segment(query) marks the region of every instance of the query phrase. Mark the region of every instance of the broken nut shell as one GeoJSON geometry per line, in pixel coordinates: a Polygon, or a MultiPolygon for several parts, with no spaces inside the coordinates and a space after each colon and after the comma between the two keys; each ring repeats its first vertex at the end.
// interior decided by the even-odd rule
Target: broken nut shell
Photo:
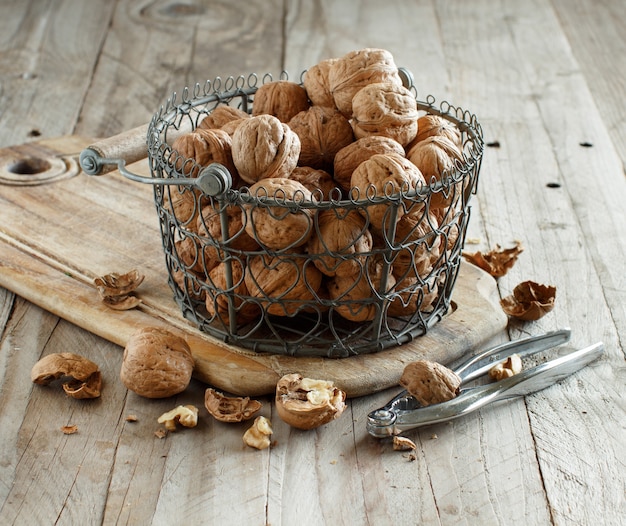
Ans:
{"type": "Polygon", "coordinates": [[[63,384],[63,388],[68,396],[79,399],[96,398],[100,396],[101,380],[101,374],[97,365],[93,362],[82,356],[72,353],[53,353],[44,357],[35,364],[31,370],[31,379],[35,384],[47,385],[53,381],[65,376],[73,379],[63,384]]]}
{"type": "Polygon", "coordinates": [[[259,401],[250,399],[249,397],[229,397],[211,388],[207,388],[205,392],[205,407],[210,414],[218,420],[229,423],[234,422],[240,422],[251,418],[261,409],[262,405],[259,401]]]}

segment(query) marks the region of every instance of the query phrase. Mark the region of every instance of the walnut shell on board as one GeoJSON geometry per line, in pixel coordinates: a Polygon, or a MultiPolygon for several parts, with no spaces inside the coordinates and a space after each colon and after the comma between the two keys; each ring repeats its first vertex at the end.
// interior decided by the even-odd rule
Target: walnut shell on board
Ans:
{"type": "Polygon", "coordinates": [[[294,82],[286,80],[270,81],[260,86],[255,93],[252,114],[254,116],[265,114],[271,115],[277,117],[282,123],[287,123],[297,114],[308,109],[310,105],[306,90],[300,85],[294,82]]]}
{"type": "Polygon", "coordinates": [[[149,398],[163,398],[175,395],[185,390],[191,379],[194,366],[194,361],[190,348],[185,339],[165,329],[158,327],[144,327],[133,333],[129,339],[124,351],[120,377],[126,387],[137,394],[149,398]]]}
{"type": "Polygon", "coordinates": [[[415,137],[418,131],[418,116],[417,103],[414,94],[403,86],[394,83],[386,82],[369,84],[357,92],[352,101],[352,108],[353,116],[351,122],[354,131],[355,137],[359,138],[372,135],[380,135],[392,138],[404,146],[410,143],[415,137]]]}
{"type": "Polygon", "coordinates": [[[289,121],[288,125],[299,137],[301,146],[298,165],[312,167],[327,170],[332,169],[335,155],[340,149],[354,141],[354,134],[349,121],[338,111],[332,108],[320,106],[312,106],[308,110],[300,112],[289,121]]]}
{"type": "Polygon", "coordinates": [[[259,201],[244,204],[245,218],[245,230],[249,236],[258,241],[262,246],[272,249],[281,249],[297,247],[305,244],[311,235],[313,227],[313,209],[294,205],[313,201],[313,194],[303,185],[297,181],[284,178],[269,178],[257,182],[249,188],[249,195],[256,197],[259,201]],[[276,202],[264,204],[266,198],[276,202]]]}
{"type": "Polygon", "coordinates": [[[352,102],[353,98],[359,90],[368,84],[379,82],[391,82],[399,85],[403,85],[392,54],[388,50],[372,48],[365,48],[346,53],[345,55],[336,59],[331,65],[328,73],[329,87],[337,108],[346,118],[352,118],[352,102]]]}
{"type": "Polygon", "coordinates": [[[334,159],[333,177],[336,183],[346,191],[350,190],[352,173],[361,163],[376,154],[394,153],[401,156],[405,156],[405,151],[401,144],[393,139],[386,137],[373,135],[357,139],[337,152],[334,159]]]}
{"type": "Polygon", "coordinates": [[[254,183],[262,179],[276,177],[288,177],[297,164],[300,153],[300,141],[298,135],[277,118],[271,115],[258,115],[242,121],[237,127],[232,138],[232,152],[233,160],[241,178],[247,183],[254,183]]]}
{"type": "Polygon", "coordinates": [[[337,58],[330,58],[319,62],[306,71],[303,80],[303,86],[307,93],[310,100],[313,105],[330,107],[336,109],[335,102],[329,86],[329,71],[333,63],[337,62],[337,58]]]}

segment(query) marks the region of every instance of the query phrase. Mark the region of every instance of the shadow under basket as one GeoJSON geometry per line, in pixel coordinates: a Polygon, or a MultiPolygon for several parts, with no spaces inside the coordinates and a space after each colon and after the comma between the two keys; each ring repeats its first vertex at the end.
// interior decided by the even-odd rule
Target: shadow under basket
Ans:
{"type": "Polygon", "coordinates": [[[174,95],[153,117],[148,129],[148,154],[170,285],[184,316],[205,332],[228,343],[248,350],[295,356],[345,357],[375,352],[403,344],[424,334],[449,312],[470,213],[469,200],[476,191],[483,150],[482,130],[474,115],[444,102],[436,106],[432,97],[419,101],[413,85],[406,85],[415,94],[419,113],[437,115],[449,121],[461,133],[462,159],[439,180],[432,180],[416,188],[382,192],[333,189],[328,196],[313,191],[313,199],[298,195],[252,193],[244,186],[233,184],[233,175],[224,165],[199,166],[182,158],[172,147],[173,140],[185,130],[192,130],[217,107],[224,104],[251,113],[258,82],[272,81],[268,74],[260,81],[253,76],[213,81],[183,92],[179,103],[174,95]],[[262,217],[280,227],[283,220],[305,225],[298,239],[285,247],[271,249],[259,239],[257,221],[262,217]],[[343,226],[347,220],[357,232],[340,248],[324,239],[313,247],[312,238],[324,238],[328,221],[343,226]]]}

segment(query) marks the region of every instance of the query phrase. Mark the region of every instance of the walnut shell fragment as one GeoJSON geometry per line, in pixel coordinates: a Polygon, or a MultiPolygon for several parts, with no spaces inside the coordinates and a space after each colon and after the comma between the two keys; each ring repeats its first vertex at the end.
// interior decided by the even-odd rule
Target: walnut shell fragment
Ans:
{"type": "Polygon", "coordinates": [[[506,297],[501,300],[501,305],[505,313],[514,318],[526,321],[536,321],[552,310],[554,307],[556,295],[556,287],[543,285],[530,281],[526,281],[517,285],[514,289],[512,295],[506,297]]]}
{"type": "Polygon", "coordinates": [[[194,360],[187,342],[182,338],[160,327],[145,327],[132,334],[125,348],[120,375],[121,380],[127,388],[139,395],[149,398],[165,398],[182,392],[189,385],[194,365],[194,360]]]}
{"type": "Polygon", "coordinates": [[[143,281],[145,276],[140,274],[138,270],[134,269],[124,274],[114,273],[110,273],[94,279],[94,283],[104,303],[111,308],[117,310],[127,310],[135,307],[142,301],[132,294],[143,281]]]}
{"type": "Polygon", "coordinates": [[[293,427],[305,430],[316,428],[338,418],[344,412],[346,395],[343,391],[336,387],[329,381],[306,378],[297,373],[284,375],[277,383],[275,400],[277,412],[281,419],[293,427]]]}
{"type": "Polygon", "coordinates": [[[101,382],[101,373],[95,363],[79,355],[72,353],[52,353],[38,361],[31,370],[31,379],[35,384],[47,385],[53,381],[62,377],[72,377],[70,381],[64,383],[63,388],[67,395],[73,398],[79,399],[96,398],[100,396],[101,382]]]}
{"type": "Polygon", "coordinates": [[[232,422],[240,422],[251,418],[261,409],[262,405],[259,401],[250,399],[249,397],[228,397],[212,388],[207,388],[205,392],[205,406],[208,412],[219,421],[231,423],[232,422]]]}
{"type": "Polygon", "coordinates": [[[419,360],[410,363],[405,367],[399,383],[423,406],[426,406],[446,401],[454,398],[458,395],[461,382],[461,378],[453,371],[439,363],[425,360],[419,360]]]}
{"type": "Polygon", "coordinates": [[[469,262],[484,270],[494,277],[502,277],[514,266],[519,256],[524,251],[521,242],[517,241],[514,247],[506,249],[502,249],[500,245],[496,244],[495,248],[483,254],[479,251],[472,254],[468,253],[463,253],[463,257],[469,262]]]}

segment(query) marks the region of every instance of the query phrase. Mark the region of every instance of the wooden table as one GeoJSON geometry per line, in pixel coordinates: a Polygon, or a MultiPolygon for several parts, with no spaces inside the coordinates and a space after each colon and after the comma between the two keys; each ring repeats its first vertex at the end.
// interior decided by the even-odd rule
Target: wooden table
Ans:
{"type": "Polygon", "coordinates": [[[0,289],[0,524],[524,524],[621,524],[626,513],[626,366],[625,179],[626,150],[625,43],[626,3],[615,0],[596,2],[580,0],[399,2],[195,1],[0,1],[0,148],[72,134],[103,138],[145,123],[172,92],[200,80],[252,72],[300,71],[323,59],[364,47],[384,47],[413,72],[418,91],[473,111],[482,123],[487,144],[468,236],[476,241],[470,252],[521,241],[526,249],[513,269],[498,281],[500,296],[508,295],[519,281],[532,280],[557,287],[556,308],[537,322],[511,322],[493,343],[570,326],[574,348],[602,340],[607,348],[603,358],[558,385],[531,396],[482,410],[455,421],[405,433],[418,444],[414,455],[392,450],[390,442],[368,436],[365,416],[395,393],[394,389],[351,399],[345,415],[329,425],[306,433],[281,423],[268,397],[262,413],[273,420],[275,445],[269,450],[246,449],[240,438],[247,425],[227,425],[202,417],[197,428],[155,438],[156,418],[175,404],[201,404],[206,385],[196,380],[176,399],[146,400],[126,390],[118,379],[123,349],[34,305],[6,289],[0,289]],[[70,400],[62,393],[31,384],[30,367],[43,355],[62,351],[83,354],[100,364],[105,380],[103,397],[93,401],[70,400]],[[78,425],[78,433],[66,436],[59,429],[68,424],[78,425]]]}

